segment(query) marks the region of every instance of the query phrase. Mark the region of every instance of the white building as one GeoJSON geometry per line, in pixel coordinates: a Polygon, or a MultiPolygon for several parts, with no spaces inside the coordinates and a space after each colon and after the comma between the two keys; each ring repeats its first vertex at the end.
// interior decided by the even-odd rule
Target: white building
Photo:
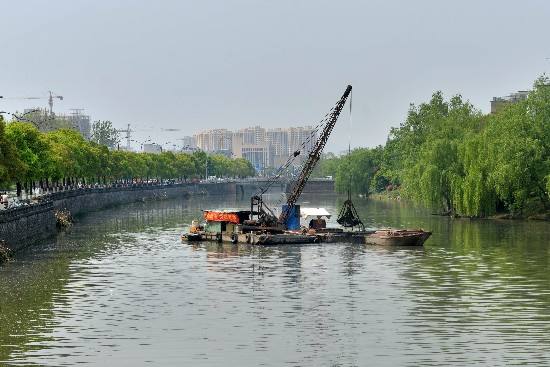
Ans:
{"type": "Polygon", "coordinates": [[[154,143],[150,143],[152,144],[143,144],[143,152],[146,153],[153,153],[157,154],[162,152],[163,150],[162,146],[158,144],[154,143]]]}

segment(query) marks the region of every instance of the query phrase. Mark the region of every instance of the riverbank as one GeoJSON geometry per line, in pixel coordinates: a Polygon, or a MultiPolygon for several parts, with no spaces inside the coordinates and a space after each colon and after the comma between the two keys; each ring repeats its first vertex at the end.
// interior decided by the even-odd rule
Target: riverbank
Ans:
{"type": "Polygon", "coordinates": [[[3,241],[0,241],[0,264],[7,261],[11,258],[11,252],[10,250],[3,241]]]}
{"type": "MultiPolygon", "coordinates": [[[[546,210],[540,206],[534,205],[528,205],[526,209],[520,214],[514,214],[505,212],[486,217],[479,217],[453,216],[451,217],[458,218],[480,219],[501,220],[522,220],[545,221],[550,221],[550,211],[546,210]]],[[[380,193],[376,193],[369,196],[372,199],[384,201],[408,201],[407,199],[403,199],[399,191],[400,190],[393,190],[380,193]]],[[[450,214],[442,213],[434,213],[434,215],[447,216],[451,216],[450,214]]]]}
{"type": "Polygon", "coordinates": [[[182,197],[186,198],[192,195],[212,194],[227,195],[235,195],[235,186],[230,184],[207,184],[203,185],[190,183],[159,184],[144,184],[122,185],[103,188],[90,188],[61,191],[42,196],[39,200],[31,204],[6,210],[0,211],[0,241],[4,241],[6,247],[13,252],[41,239],[54,235],[57,231],[55,215],[55,211],[66,210],[76,217],[85,213],[96,211],[109,207],[133,202],[155,200],[162,200],[167,198],[182,197]]]}

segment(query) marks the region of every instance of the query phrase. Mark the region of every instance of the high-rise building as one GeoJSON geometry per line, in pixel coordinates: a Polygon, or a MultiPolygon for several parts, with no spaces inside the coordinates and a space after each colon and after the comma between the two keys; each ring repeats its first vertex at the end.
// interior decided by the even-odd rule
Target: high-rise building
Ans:
{"type": "Polygon", "coordinates": [[[90,140],[91,136],[91,129],[90,116],[83,114],[84,109],[71,109],[71,114],[64,116],[71,124],[72,128],[80,132],[85,139],[90,140]]]}
{"type": "Polygon", "coordinates": [[[519,91],[504,97],[493,97],[491,104],[491,112],[492,114],[496,113],[501,110],[506,106],[510,104],[516,103],[523,100],[527,99],[529,91],[519,91]]]}
{"type": "Polygon", "coordinates": [[[249,144],[249,145],[265,143],[266,141],[266,129],[259,126],[251,127],[240,129],[234,133],[234,137],[238,140],[242,140],[243,144],[249,144]]]}
{"type": "Polygon", "coordinates": [[[291,152],[298,150],[302,151],[302,153],[310,151],[314,145],[317,138],[317,133],[310,125],[305,127],[292,127],[288,129],[289,139],[289,147],[291,152]]]}
{"type": "Polygon", "coordinates": [[[151,144],[143,144],[143,152],[146,153],[155,153],[157,154],[162,152],[163,150],[162,146],[158,144],[154,143],[149,143],[151,144]]]}
{"type": "Polygon", "coordinates": [[[290,153],[289,136],[288,129],[278,128],[273,129],[266,130],[266,138],[267,142],[271,145],[272,149],[273,158],[272,159],[272,167],[279,167],[283,165],[287,162],[290,153]]]}
{"type": "Polygon", "coordinates": [[[198,147],[197,146],[196,142],[195,137],[191,136],[185,136],[181,139],[182,143],[182,150],[193,150],[198,147]]]}
{"type": "Polygon", "coordinates": [[[289,147],[289,135],[287,129],[279,128],[271,129],[266,131],[266,141],[272,145],[274,155],[286,155],[290,154],[289,147]]]}
{"type": "Polygon", "coordinates": [[[209,152],[220,153],[237,158],[244,158],[250,161],[257,170],[262,170],[269,167],[279,167],[285,164],[293,153],[299,149],[300,155],[293,164],[298,165],[307,157],[307,153],[311,150],[317,139],[317,132],[311,126],[301,127],[267,129],[257,126],[238,130],[232,133],[225,129],[214,129],[201,132],[193,136],[197,147],[202,150],[209,152]]]}
{"type": "Polygon", "coordinates": [[[51,113],[46,109],[38,108],[32,109],[25,109],[23,114],[24,118],[24,121],[31,121],[40,131],[44,132],[62,129],[73,129],[79,132],[85,139],[89,140],[91,137],[91,121],[90,116],[82,113],[84,109],[72,109],[70,115],[51,113]]]}
{"type": "Polygon", "coordinates": [[[244,144],[240,141],[233,141],[233,145],[232,156],[235,158],[243,158],[249,161],[257,171],[261,171],[267,168],[272,166],[272,154],[271,147],[267,142],[256,144],[244,144]]]}
{"type": "Polygon", "coordinates": [[[207,152],[211,152],[224,153],[232,151],[232,141],[233,133],[226,129],[213,129],[201,132],[193,136],[194,137],[197,148],[207,152]]]}

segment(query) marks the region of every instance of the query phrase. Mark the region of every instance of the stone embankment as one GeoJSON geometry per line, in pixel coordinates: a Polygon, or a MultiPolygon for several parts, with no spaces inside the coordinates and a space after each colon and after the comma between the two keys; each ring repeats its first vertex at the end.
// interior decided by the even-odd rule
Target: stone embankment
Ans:
{"type": "Polygon", "coordinates": [[[15,251],[35,241],[56,234],[56,221],[54,213],[58,210],[68,210],[73,217],[83,213],[102,209],[111,206],[140,201],[144,201],[204,194],[211,195],[235,195],[235,183],[212,183],[204,184],[182,183],[163,185],[133,185],[102,188],[93,188],[69,190],[43,195],[38,202],[34,204],[0,211],[0,242],[4,242],[10,250],[15,251]]]}

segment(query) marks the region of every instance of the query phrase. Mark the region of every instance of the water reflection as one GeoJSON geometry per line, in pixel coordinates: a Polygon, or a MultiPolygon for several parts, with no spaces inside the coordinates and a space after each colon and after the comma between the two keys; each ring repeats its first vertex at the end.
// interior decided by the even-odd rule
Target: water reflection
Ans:
{"type": "MultiPolygon", "coordinates": [[[[73,365],[80,362],[95,365],[339,365],[397,365],[548,364],[550,358],[549,223],[449,220],[400,202],[357,201],[357,209],[368,226],[421,227],[435,232],[423,249],[393,248],[337,244],[261,248],[243,245],[203,243],[180,244],[178,234],[202,209],[220,207],[247,207],[247,201],[197,199],[130,205],[86,216],[72,229],[52,242],[31,248],[0,270],[0,365],[73,365]]],[[[341,201],[333,197],[305,198],[313,206],[326,206],[333,214],[341,201]]]]}

